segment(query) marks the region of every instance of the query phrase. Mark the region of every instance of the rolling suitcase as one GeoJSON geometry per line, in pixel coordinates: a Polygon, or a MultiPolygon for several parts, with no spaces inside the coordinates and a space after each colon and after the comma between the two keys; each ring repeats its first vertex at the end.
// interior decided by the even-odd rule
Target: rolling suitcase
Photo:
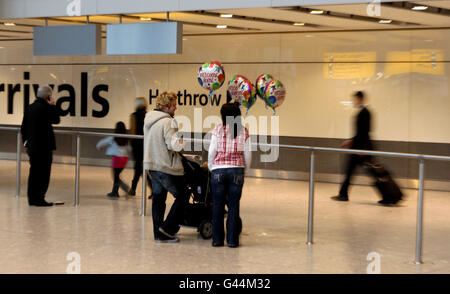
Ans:
{"type": "Polygon", "coordinates": [[[395,204],[403,198],[403,194],[396,182],[392,178],[387,170],[386,170],[379,164],[370,163],[366,163],[366,165],[373,176],[374,176],[375,180],[374,184],[378,190],[381,195],[382,199],[380,203],[385,204],[395,204]]]}

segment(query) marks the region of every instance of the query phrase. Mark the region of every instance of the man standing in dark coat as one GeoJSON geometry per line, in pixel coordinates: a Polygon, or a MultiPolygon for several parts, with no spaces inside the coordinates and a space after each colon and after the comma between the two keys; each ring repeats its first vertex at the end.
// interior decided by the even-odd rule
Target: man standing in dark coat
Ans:
{"type": "Polygon", "coordinates": [[[21,127],[21,132],[23,141],[30,159],[30,166],[28,182],[28,188],[27,192],[29,205],[40,206],[51,206],[54,204],[45,201],[45,195],[48,189],[50,179],[52,159],[52,152],[56,149],[55,138],[52,125],[60,123],[60,113],[52,97],[52,91],[50,87],[46,86],[40,86],[37,92],[37,99],[25,111],[21,127]]]}
{"type": "MultiPolygon", "coordinates": [[[[371,150],[373,149],[369,134],[371,122],[371,116],[369,111],[364,104],[365,100],[364,94],[362,91],[358,91],[353,95],[355,107],[359,107],[360,111],[356,118],[356,135],[350,140],[344,141],[341,147],[363,150],[371,150]]],[[[348,201],[348,189],[351,177],[357,165],[361,165],[365,162],[370,161],[371,157],[367,155],[351,154],[347,164],[346,177],[337,196],[332,197],[333,200],[344,201],[348,201]]]]}

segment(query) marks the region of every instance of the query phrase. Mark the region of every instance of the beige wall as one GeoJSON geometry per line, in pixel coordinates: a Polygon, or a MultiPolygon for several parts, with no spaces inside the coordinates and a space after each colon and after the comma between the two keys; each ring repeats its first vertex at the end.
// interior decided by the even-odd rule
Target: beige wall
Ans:
{"type": "MultiPolygon", "coordinates": [[[[417,30],[413,31],[393,31],[277,34],[217,36],[184,36],[183,55],[169,56],[109,56],[59,57],[32,57],[32,41],[0,41],[0,83],[68,83],[72,84],[77,92],[77,117],[63,117],[61,126],[112,128],[117,120],[128,121],[128,115],[133,109],[134,96],[148,96],[149,89],[187,90],[191,94],[208,94],[197,82],[197,68],[203,61],[218,60],[225,64],[226,82],[235,74],[241,74],[254,81],[260,73],[270,73],[283,82],[287,90],[287,97],[284,103],[277,111],[280,121],[280,136],[342,138],[352,135],[351,118],[355,110],[348,103],[352,92],[359,89],[366,90],[369,96],[369,105],[374,114],[373,137],[378,140],[450,143],[450,62],[450,30],[417,30]],[[101,94],[110,102],[110,113],[104,118],[92,118],[90,111],[101,108],[89,98],[88,117],[80,117],[80,72],[89,72],[89,94],[95,85],[102,83],[109,84],[109,92],[101,94]],[[31,81],[23,81],[23,71],[31,72],[31,81]],[[40,65],[36,64],[65,64],[61,65],[40,65]],[[335,61],[330,64],[331,55],[335,61]]],[[[16,95],[13,115],[8,115],[6,109],[7,94],[0,91],[0,124],[19,124],[22,117],[23,84],[21,93],[16,95]]],[[[249,115],[271,117],[271,111],[266,109],[259,99],[256,105],[250,110],[249,115]]],[[[193,118],[194,106],[181,106],[176,114],[193,118]]],[[[219,114],[219,107],[202,106],[203,116],[219,114]]],[[[225,98],[226,85],[216,92],[225,98]]]]}

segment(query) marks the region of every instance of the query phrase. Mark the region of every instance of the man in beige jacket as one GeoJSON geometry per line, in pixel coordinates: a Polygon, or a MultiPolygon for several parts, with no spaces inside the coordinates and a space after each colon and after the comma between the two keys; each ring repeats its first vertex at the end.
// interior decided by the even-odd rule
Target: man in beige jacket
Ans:
{"type": "Polygon", "coordinates": [[[185,189],[183,176],[184,172],[180,155],[178,152],[183,149],[183,139],[178,132],[178,126],[176,121],[173,117],[176,109],[177,97],[175,93],[171,92],[163,92],[156,98],[156,109],[147,113],[144,122],[144,165],[146,170],[149,170],[152,180],[152,212],[154,228],[154,237],[157,242],[171,243],[178,242],[178,238],[174,236],[178,230],[183,217],[185,207],[189,199],[185,189]],[[164,219],[166,204],[167,192],[169,192],[176,198],[165,221],[164,219]]]}

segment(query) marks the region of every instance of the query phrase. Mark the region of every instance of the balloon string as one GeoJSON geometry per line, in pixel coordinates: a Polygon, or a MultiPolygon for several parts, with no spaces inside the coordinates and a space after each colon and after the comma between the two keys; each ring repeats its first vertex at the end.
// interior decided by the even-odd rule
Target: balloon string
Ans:
{"type": "MultiPolygon", "coordinates": [[[[247,107],[246,114],[244,115],[248,116],[248,113],[250,109],[253,105],[254,104],[249,104],[248,109],[247,107]]],[[[249,100],[249,103],[251,103],[251,100],[249,100]]]]}
{"type": "Polygon", "coordinates": [[[248,112],[250,109],[255,103],[254,101],[247,109],[246,113],[246,117],[248,114],[248,112]]]}
{"type": "Polygon", "coordinates": [[[210,90],[209,96],[210,100],[211,106],[213,105],[212,94],[213,94],[213,90],[210,90]]]}

